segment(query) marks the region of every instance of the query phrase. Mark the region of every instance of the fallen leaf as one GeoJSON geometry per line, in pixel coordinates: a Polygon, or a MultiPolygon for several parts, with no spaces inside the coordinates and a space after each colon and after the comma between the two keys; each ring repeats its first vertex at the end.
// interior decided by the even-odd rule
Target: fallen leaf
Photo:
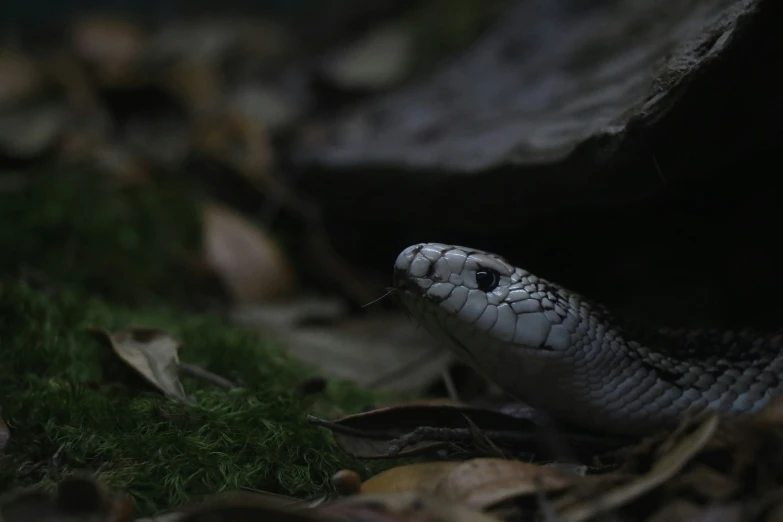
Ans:
{"type": "Polygon", "coordinates": [[[690,434],[680,439],[674,447],[654,464],[649,472],[610,489],[599,495],[577,503],[561,510],[556,508],[558,521],[565,522],[579,522],[587,520],[599,514],[615,509],[628,503],[659,486],[676,474],[687,463],[709,442],[719,425],[719,415],[711,414],[690,434]]]}
{"type": "Polygon", "coordinates": [[[348,308],[344,302],[298,298],[282,303],[270,303],[237,309],[232,315],[232,321],[259,331],[265,336],[273,334],[291,356],[319,369],[319,373],[327,377],[349,380],[363,387],[402,392],[420,393],[440,379],[443,372],[454,359],[450,352],[440,349],[427,332],[418,328],[401,313],[382,313],[354,318],[345,318],[348,308]]]}
{"type": "Polygon", "coordinates": [[[336,520],[348,522],[499,522],[498,518],[458,503],[448,501],[444,499],[422,495],[414,492],[371,495],[357,495],[325,504],[314,509],[317,514],[327,520],[336,520]]]}
{"type": "Polygon", "coordinates": [[[26,55],[12,48],[2,47],[0,51],[0,106],[9,106],[22,100],[38,92],[42,85],[41,75],[35,62],[26,55]]]}
{"type": "Polygon", "coordinates": [[[455,501],[463,503],[477,509],[483,509],[507,500],[540,492],[549,492],[561,490],[571,485],[581,477],[568,474],[556,468],[546,467],[521,461],[491,458],[479,458],[460,463],[441,479],[434,491],[435,493],[455,501]]]}
{"type": "MultiPolygon", "coordinates": [[[[334,421],[313,421],[331,429],[336,442],[345,451],[359,458],[389,458],[388,450],[391,440],[412,432],[421,427],[454,428],[468,429],[467,417],[482,430],[517,432],[521,434],[534,432],[535,424],[529,420],[519,419],[491,410],[473,407],[459,403],[440,401],[436,403],[422,401],[376,409],[372,411],[350,415],[334,421]]],[[[396,457],[416,455],[444,447],[450,442],[424,440],[407,446],[396,457]]]]}
{"type": "Polygon", "coordinates": [[[188,400],[179,378],[178,371],[178,352],[181,342],[165,332],[155,329],[137,328],[112,332],[101,329],[94,330],[107,336],[116,354],[131,367],[149,382],[168,396],[187,402],[188,400]]]}
{"type": "Polygon", "coordinates": [[[128,21],[118,17],[101,15],[86,17],[78,21],[73,25],[71,35],[73,50],[78,57],[94,66],[99,74],[102,80],[113,83],[131,78],[134,73],[134,67],[140,60],[145,47],[146,34],[141,28],[128,21]]]}
{"type": "Polygon", "coordinates": [[[10,432],[8,427],[2,417],[2,407],[0,407],[0,456],[4,455],[5,448],[7,445],[10,438],[10,432]]]}
{"type": "Polygon", "coordinates": [[[215,204],[207,204],[203,210],[203,243],[207,262],[222,280],[238,303],[261,302],[289,296],[294,288],[294,274],[287,260],[281,250],[265,231],[226,207],[215,204]]]}
{"type": "MultiPolygon", "coordinates": [[[[516,451],[549,458],[555,457],[560,447],[553,446],[548,438],[550,433],[541,431],[541,424],[535,419],[512,416],[496,410],[472,406],[453,401],[419,401],[376,409],[372,411],[355,414],[331,421],[310,417],[311,422],[329,428],[337,444],[345,451],[359,458],[378,459],[417,455],[437,450],[458,443],[463,446],[471,446],[476,453],[486,455],[487,438],[497,447],[510,447],[516,451]]],[[[593,455],[628,441],[607,436],[575,432],[563,432],[558,435],[575,455],[593,455]]]]}
{"type": "Polygon", "coordinates": [[[411,464],[388,469],[368,479],[361,484],[360,493],[365,494],[373,494],[415,492],[427,495],[434,493],[443,479],[449,475],[454,469],[459,467],[463,463],[456,461],[448,461],[444,462],[431,462],[411,464]]]}

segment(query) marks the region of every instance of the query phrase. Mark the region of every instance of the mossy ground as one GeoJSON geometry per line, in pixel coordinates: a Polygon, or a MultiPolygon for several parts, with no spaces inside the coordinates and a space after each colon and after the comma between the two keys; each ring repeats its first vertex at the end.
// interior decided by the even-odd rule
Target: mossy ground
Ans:
{"type": "Polygon", "coordinates": [[[242,486],[295,495],[307,495],[328,491],[328,477],[339,468],[358,464],[338,451],[327,432],[306,423],[305,414],[314,411],[338,413],[337,395],[349,411],[360,405],[345,398],[371,401],[370,394],[329,392],[317,399],[297,393],[297,386],[309,372],[251,335],[223,323],[219,318],[204,316],[183,316],[161,310],[141,312],[107,307],[97,300],[81,299],[70,293],[42,293],[20,283],[4,283],[0,289],[0,392],[5,420],[9,423],[13,437],[0,464],[0,490],[40,483],[53,484],[72,471],[99,471],[100,478],[113,487],[131,493],[143,513],[150,513],[192,498],[242,486]],[[165,329],[184,341],[181,359],[243,383],[244,387],[230,392],[196,380],[185,380],[186,391],[195,399],[195,407],[163,397],[119,361],[106,341],[90,334],[87,327],[97,325],[111,329],[135,324],[165,329]]]}
{"type": "Polygon", "coordinates": [[[161,177],[150,182],[123,186],[104,173],[52,166],[26,173],[21,188],[0,192],[0,274],[31,279],[48,283],[71,285],[81,291],[102,297],[112,303],[139,305],[166,303],[191,307],[206,294],[219,294],[220,288],[216,281],[195,269],[193,259],[200,249],[201,229],[197,189],[180,179],[161,177]]]}
{"type": "Polygon", "coordinates": [[[335,446],[329,433],[306,422],[308,412],[331,417],[354,410],[378,398],[344,383],[330,383],[325,393],[305,397],[296,386],[312,373],[254,335],[227,324],[217,315],[195,314],[165,303],[181,303],[194,293],[195,282],[183,268],[187,254],[199,248],[196,206],[184,196],[159,187],[117,188],[93,176],[33,179],[22,194],[0,194],[0,394],[2,416],[10,426],[11,440],[0,463],[0,491],[37,484],[50,486],[72,472],[96,472],[111,488],[131,493],[141,515],[168,509],[188,500],[241,486],[300,496],[328,492],[330,475],[340,467],[362,468],[335,446]],[[106,342],[87,331],[90,325],[110,329],[132,326],[158,327],[182,339],[181,359],[243,384],[241,389],[227,391],[202,382],[187,379],[183,384],[196,405],[187,405],[165,398],[120,361],[106,342]],[[33,286],[23,281],[25,274],[32,274],[33,286]]]}

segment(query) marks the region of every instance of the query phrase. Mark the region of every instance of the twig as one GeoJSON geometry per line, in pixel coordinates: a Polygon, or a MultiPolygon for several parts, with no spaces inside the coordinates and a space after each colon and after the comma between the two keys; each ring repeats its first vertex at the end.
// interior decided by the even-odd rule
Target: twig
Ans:
{"type": "Polygon", "coordinates": [[[446,388],[449,397],[452,401],[459,402],[459,395],[455,384],[451,374],[448,368],[444,368],[441,373],[441,377],[446,388]]]}
{"type": "MultiPolygon", "coordinates": [[[[389,443],[388,456],[396,456],[406,447],[426,440],[436,442],[462,442],[474,440],[474,431],[470,428],[453,428],[419,427],[413,431],[395,439],[389,443]]],[[[514,431],[482,431],[485,437],[495,442],[503,442],[515,444],[531,443],[537,440],[536,434],[514,431]]]]}
{"type": "Polygon", "coordinates": [[[498,458],[506,459],[507,457],[502,451],[491,439],[487,437],[469,416],[463,414],[464,419],[468,425],[468,429],[472,431],[476,445],[486,451],[488,455],[494,456],[498,458]]]}
{"type": "Polygon", "coordinates": [[[192,364],[181,362],[178,365],[178,371],[189,375],[189,376],[209,382],[217,386],[227,389],[231,389],[238,388],[238,386],[227,379],[192,364]]]}
{"type": "Polygon", "coordinates": [[[384,294],[377,298],[361,306],[361,308],[365,308],[374,304],[382,300],[392,294],[396,292],[398,290],[395,288],[387,288],[387,290],[384,294]]]}
{"type": "Polygon", "coordinates": [[[364,430],[343,425],[336,422],[329,421],[310,415],[308,415],[307,419],[310,423],[327,428],[335,432],[351,436],[378,440],[391,439],[395,439],[400,436],[399,432],[394,432],[374,431],[364,430]]]}

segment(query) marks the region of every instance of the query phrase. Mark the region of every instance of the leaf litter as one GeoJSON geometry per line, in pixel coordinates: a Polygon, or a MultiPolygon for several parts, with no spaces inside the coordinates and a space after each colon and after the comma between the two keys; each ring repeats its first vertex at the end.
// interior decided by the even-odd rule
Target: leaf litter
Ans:
{"type": "Polygon", "coordinates": [[[189,401],[179,378],[179,359],[178,352],[182,342],[162,330],[147,328],[135,328],[110,332],[103,329],[97,328],[92,330],[105,335],[110,342],[113,350],[129,367],[133,369],[151,384],[170,397],[185,402],[189,401]]]}
{"type": "Polygon", "coordinates": [[[203,209],[205,257],[208,263],[224,282],[236,302],[240,303],[261,302],[278,299],[290,295],[295,283],[294,275],[282,251],[265,231],[247,220],[232,210],[216,204],[209,204],[203,209]]]}
{"type": "MultiPolygon", "coordinates": [[[[553,456],[559,453],[559,447],[543,436],[541,430],[545,428],[538,419],[516,416],[493,409],[478,407],[454,401],[440,400],[436,401],[419,401],[379,408],[371,411],[349,415],[333,421],[310,417],[310,421],[331,430],[338,445],[345,451],[357,457],[383,459],[431,453],[458,444],[463,452],[470,448],[479,452],[496,451],[495,446],[510,448],[527,455],[539,453],[553,456]]],[[[574,451],[590,455],[616,446],[625,441],[612,438],[579,433],[563,433],[574,451]]]]}
{"type": "MultiPolygon", "coordinates": [[[[741,417],[720,416],[714,413],[686,419],[674,430],[663,430],[628,446],[597,456],[598,460],[612,461],[612,469],[594,467],[586,474],[565,466],[498,458],[477,458],[406,464],[371,476],[356,487],[359,474],[348,469],[337,474],[355,484],[344,488],[341,496],[309,500],[250,492],[223,494],[144,521],[176,522],[321,521],[404,522],[453,521],[541,521],[573,522],[598,520],[671,522],[710,521],[778,521],[783,511],[783,408],[778,400],[758,414],[741,417]]],[[[127,505],[108,498],[122,499],[121,495],[98,494],[100,486],[81,485],[80,490],[90,492],[70,502],[71,509],[104,513],[116,513],[88,519],[98,521],[131,520],[127,505]]],[[[0,508],[4,522],[22,520],[17,514],[33,508],[30,498],[56,514],[58,504],[39,492],[28,492],[21,496],[5,497],[0,508]]],[[[52,515],[51,521],[66,520],[52,515]]]]}

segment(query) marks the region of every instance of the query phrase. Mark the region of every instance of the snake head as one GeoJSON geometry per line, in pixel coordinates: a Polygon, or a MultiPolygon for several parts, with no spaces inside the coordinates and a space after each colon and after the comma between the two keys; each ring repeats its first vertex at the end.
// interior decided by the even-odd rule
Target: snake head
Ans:
{"type": "Polygon", "coordinates": [[[569,348],[571,334],[578,318],[569,303],[570,294],[551,284],[511,264],[500,256],[471,248],[435,243],[423,243],[408,247],[398,255],[394,269],[394,287],[400,292],[402,301],[409,313],[439,338],[446,338],[462,345],[460,351],[466,351],[483,360],[486,356],[477,352],[486,351],[489,342],[506,349],[549,351],[565,350],[569,348]]]}

